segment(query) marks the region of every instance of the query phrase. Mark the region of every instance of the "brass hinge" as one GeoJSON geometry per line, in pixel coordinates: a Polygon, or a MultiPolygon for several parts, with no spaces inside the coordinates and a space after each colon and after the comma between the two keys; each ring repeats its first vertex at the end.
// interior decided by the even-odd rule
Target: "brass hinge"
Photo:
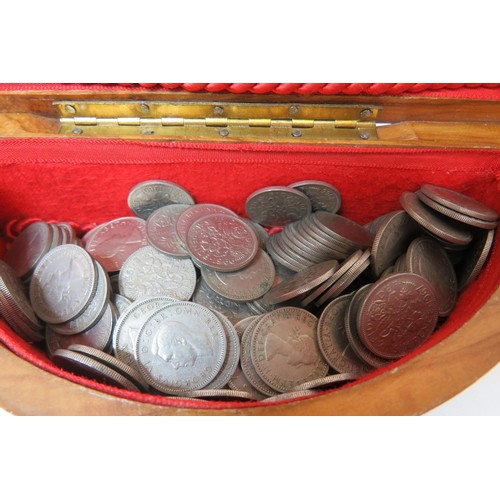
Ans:
{"type": "Polygon", "coordinates": [[[357,140],[377,140],[376,119],[380,106],[288,103],[267,103],[140,101],[58,101],[54,103],[58,110],[60,118],[60,134],[68,135],[133,136],[159,136],[163,138],[194,140],[226,140],[272,142],[299,142],[324,143],[357,140]]]}

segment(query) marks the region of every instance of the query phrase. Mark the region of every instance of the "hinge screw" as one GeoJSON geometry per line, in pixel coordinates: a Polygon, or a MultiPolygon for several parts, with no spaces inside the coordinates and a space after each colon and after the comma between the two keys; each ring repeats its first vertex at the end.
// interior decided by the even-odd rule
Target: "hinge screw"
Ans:
{"type": "Polygon", "coordinates": [[[224,112],[224,108],[221,106],[214,106],[213,111],[215,115],[222,115],[224,112]]]}
{"type": "Polygon", "coordinates": [[[372,115],[372,111],[369,109],[363,109],[360,113],[360,117],[363,118],[367,118],[371,116],[372,115]]]}
{"type": "Polygon", "coordinates": [[[146,113],[150,111],[150,107],[149,105],[145,103],[141,103],[140,106],[141,111],[145,113],[146,113]]]}
{"type": "Polygon", "coordinates": [[[299,106],[295,105],[291,105],[289,108],[289,113],[292,115],[296,115],[299,111],[299,106]]]}
{"type": "Polygon", "coordinates": [[[366,140],[370,138],[370,134],[369,131],[365,130],[361,130],[359,133],[359,137],[362,139],[366,140]]]}
{"type": "Polygon", "coordinates": [[[68,113],[73,114],[77,113],[76,112],[76,108],[74,106],[67,104],[65,105],[65,109],[68,113]]]}
{"type": "Polygon", "coordinates": [[[74,128],[72,131],[72,133],[78,135],[83,133],[83,130],[80,128],[74,128]]]}
{"type": "Polygon", "coordinates": [[[302,136],[302,132],[300,130],[296,129],[292,131],[291,135],[296,138],[300,137],[302,136]]]}
{"type": "Polygon", "coordinates": [[[227,137],[229,135],[229,131],[226,129],[222,129],[219,131],[219,135],[223,137],[227,137]]]}
{"type": "Polygon", "coordinates": [[[142,130],[141,133],[143,135],[154,135],[154,131],[149,129],[144,129],[146,130],[142,130]]]}

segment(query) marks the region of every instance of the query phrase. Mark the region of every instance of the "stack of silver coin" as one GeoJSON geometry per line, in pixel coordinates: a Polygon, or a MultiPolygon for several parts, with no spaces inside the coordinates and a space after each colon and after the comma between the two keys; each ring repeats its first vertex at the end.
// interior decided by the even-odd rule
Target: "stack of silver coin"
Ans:
{"type": "Polygon", "coordinates": [[[338,189],[323,181],[304,180],[287,186],[272,186],[252,192],[245,202],[246,218],[219,204],[196,203],[192,195],[178,184],[163,180],[150,180],[132,187],[127,202],[133,214],[105,222],[85,234],[80,242],[66,224],[32,223],[14,242],[0,271],[0,311],[13,329],[29,342],[44,342],[49,356],[58,366],[79,375],[128,390],[157,393],[173,397],[230,400],[260,400],[273,401],[316,394],[320,390],[338,387],[411,352],[425,341],[454,309],[459,292],[479,276],[491,248],[499,216],[490,208],[459,193],[430,185],[401,196],[401,209],[380,216],[364,226],[337,213],[342,205],[338,189]],[[23,294],[21,278],[30,286],[30,303],[23,294]],[[13,276],[19,283],[7,282],[13,276]]]}

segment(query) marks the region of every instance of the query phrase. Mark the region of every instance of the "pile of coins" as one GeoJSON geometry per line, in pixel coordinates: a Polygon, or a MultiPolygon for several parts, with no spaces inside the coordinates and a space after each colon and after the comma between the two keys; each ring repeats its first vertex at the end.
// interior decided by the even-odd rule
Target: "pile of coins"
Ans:
{"type": "Polygon", "coordinates": [[[305,180],[286,186],[269,186],[251,193],[245,201],[246,218],[218,204],[197,203],[186,189],[168,180],[150,180],[133,186],[127,200],[132,214],[101,224],[78,239],[70,224],[33,223],[18,235],[0,266],[0,312],[15,332],[30,343],[44,343],[48,355],[60,368],[120,389],[186,398],[274,401],[309,395],[341,385],[404,356],[423,344],[454,309],[459,292],[479,276],[492,246],[499,214],[479,201],[443,187],[425,184],[418,191],[401,193],[401,209],[382,215],[364,226],[337,213],[342,201],[338,189],[323,181],[305,180]]]}

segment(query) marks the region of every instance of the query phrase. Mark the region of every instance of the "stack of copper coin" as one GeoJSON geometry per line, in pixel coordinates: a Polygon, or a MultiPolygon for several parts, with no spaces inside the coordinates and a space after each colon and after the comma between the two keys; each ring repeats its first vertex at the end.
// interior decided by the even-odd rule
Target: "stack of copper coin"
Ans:
{"type": "Polygon", "coordinates": [[[425,183],[415,192],[402,192],[399,208],[379,216],[364,226],[340,214],[341,198],[338,189],[323,181],[305,180],[286,186],[263,187],[247,196],[244,216],[218,204],[197,203],[185,188],[167,180],[149,180],[132,187],[127,202],[132,213],[96,226],[79,241],[68,224],[35,223],[27,227],[11,247],[0,269],[0,311],[13,330],[30,342],[44,343],[50,358],[61,368],[94,380],[133,391],[147,391],[175,397],[232,400],[275,400],[311,394],[349,382],[408,354],[422,345],[453,310],[460,292],[479,276],[492,246],[499,215],[481,202],[454,191],[425,183]],[[30,302],[25,295],[21,279],[30,286],[30,302]]]}

